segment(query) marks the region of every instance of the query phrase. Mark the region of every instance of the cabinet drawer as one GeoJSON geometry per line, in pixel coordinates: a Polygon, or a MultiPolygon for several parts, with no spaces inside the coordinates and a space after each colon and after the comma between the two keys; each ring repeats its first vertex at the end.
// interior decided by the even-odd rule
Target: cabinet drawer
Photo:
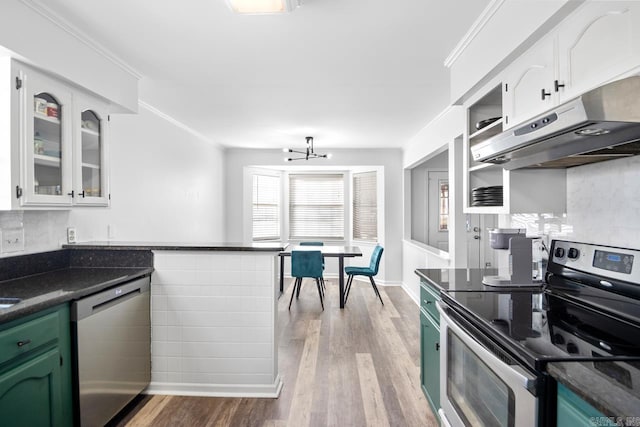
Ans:
{"type": "Polygon", "coordinates": [[[440,300],[439,292],[434,289],[429,285],[424,282],[421,282],[421,308],[431,315],[434,319],[439,320],[439,314],[436,307],[436,302],[440,300]]]}
{"type": "Polygon", "coordinates": [[[58,311],[44,316],[6,330],[0,331],[0,364],[4,363],[24,353],[28,352],[48,343],[59,339],[60,332],[59,327],[60,324],[58,311]]]}

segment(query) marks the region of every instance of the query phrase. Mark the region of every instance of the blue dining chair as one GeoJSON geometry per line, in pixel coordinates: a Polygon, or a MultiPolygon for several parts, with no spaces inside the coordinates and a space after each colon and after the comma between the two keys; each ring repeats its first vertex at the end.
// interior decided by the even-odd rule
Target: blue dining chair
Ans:
{"type": "Polygon", "coordinates": [[[297,251],[293,250],[291,254],[291,275],[297,280],[295,280],[289,305],[289,311],[291,306],[294,294],[295,294],[298,299],[303,278],[311,278],[315,279],[319,295],[322,308],[324,311],[323,296],[323,292],[320,281],[323,273],[322,260],[322,255],[321,251],[297,251]]]}
{"type": "Polygon", "coordinates": [[[382,257],[383,249],[379,244],[374,249],[371,256],[369,267],[354,267],[350,266],[345,268],[345,272],[348,276],[345,292],[344,303],[346,304],[353,280],[355,276],[366,276],[368,277],[375,292],[383,305],[384,305],[383,301],[375,283],[373,277],[377,275],[381,258],[382,257]]]}
{"type": "MultiPolygon", "coordinates": [[[[320,241],[303,241],[298,244],[301,246],[324,246],[324,243],[320,241]]],[[[324,277],[323,279],[323,276],[320,280],[323,290],[325,289],[324,277]]],[[[324,272],[325,265],[325,261],[323,256],[322,261],[322,266],[324,272]]]]}

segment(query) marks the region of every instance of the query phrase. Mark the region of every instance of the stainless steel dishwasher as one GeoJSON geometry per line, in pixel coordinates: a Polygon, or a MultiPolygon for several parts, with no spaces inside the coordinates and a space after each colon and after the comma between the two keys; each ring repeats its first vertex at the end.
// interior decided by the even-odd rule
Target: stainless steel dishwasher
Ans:
{"type": "Polygon", "coordinates": [[[103,426],[122,409],[150,383],[151,369],[150,292],[150,277],[145,277],[115,287],[79,300],[72,304],[72,318],[77,355],[75,362],[76,394],[78,402],[76,416],[81,426],[103,426]]]}

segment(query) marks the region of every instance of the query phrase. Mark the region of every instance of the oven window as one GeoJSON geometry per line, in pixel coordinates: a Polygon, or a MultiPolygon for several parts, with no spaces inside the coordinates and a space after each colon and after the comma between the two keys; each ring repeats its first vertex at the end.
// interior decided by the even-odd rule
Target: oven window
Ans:
{"type": "Polygon", "coordinates": [[[453,405],[460,417],[467,426],[514,426],[515,408],[515,397],[513,391],[473,352],[450,330],[448,330],[447,369],[447,382],[446,386],[448,399],[453,405]]]}

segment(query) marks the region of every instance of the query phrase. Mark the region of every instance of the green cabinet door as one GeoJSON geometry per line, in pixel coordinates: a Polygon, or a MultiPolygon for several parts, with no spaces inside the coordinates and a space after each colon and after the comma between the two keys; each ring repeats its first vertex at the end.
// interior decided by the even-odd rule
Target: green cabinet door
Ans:
{"type": "Polygon", "coordinates": [[[610,419],[596,409],[562,384],[558,383],[557,394],[557,426],[562,427],[569,426],[573,427],[586,426],[616,426],[615,421],[610,419]]]}
{"type": "Polygon", "coordinates": [[[73,426],[73,416],[70,328],[69,307],[65,305],[55,307],[18,319],[0,325],[0,426],[73,426]]]}
{"type": "Polygon", "coordinates": [[[435,415],[437,415],[440,404],[440,355],[439,351],[440,343],[440,330],[438,325],[434,322],[430,316],[426,314],[421,309],[420,313],[421,325],[421,378],[422,388],[435,415]]]}
{"type": "Polygon", "coordinates": [[[2,420],[1,424],[5,427],[14,426],[18,427],[31,426],[58,426],[62,425],[63,408],[62,403],[60,363],[60,355],[57,349],[53,349],[22,364],[0,375],[0,415],[2,420]]]}

